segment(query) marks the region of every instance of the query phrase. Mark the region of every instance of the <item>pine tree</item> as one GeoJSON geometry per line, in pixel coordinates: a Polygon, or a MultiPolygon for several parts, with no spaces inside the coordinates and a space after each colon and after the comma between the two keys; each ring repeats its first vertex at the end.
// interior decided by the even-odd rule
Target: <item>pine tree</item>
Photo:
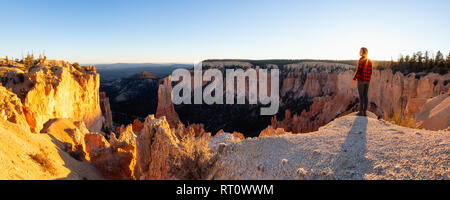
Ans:
{"type": "Polygon", "coordinates": [[[8,56],[6,56],[5,61],[3,64],[7,64],[5,65],[9,66],[9,60],[8,56]]]}
{"type": "Polygon", "coordinates": [[[425,53],[424,60],[424,64],[423,66],[425,70],[429,70],[430,68],[430,58],[429,53],[427,50],[425,53]]]}
{"type": "Polygon", "coordinates": [[[450,68],[450,52],[446,59],[446,64],[447,68],[450,68]]]}
{"type": "Polygon", "coordinates": [[[408,55],[406,55],[405,60],[406,63],[409,63],[410,61],[410,56],[408,55]]]}
{"type": "Polygon", "coordinates": [[[445,64],[444,56],[439,50],[436,55],[435,62],[435,67],[441,68],[445,68],[446,62],[445,64]]]}
{"type": "Polygon", "coordinates": [[[439,50],[436,55],[435,62],[438,67],[441,63],[445,62],[444,61],[444,57],[443,55],[439,50]]]}
{"type": "Polygon", "coordinates": [[[416,54],[417,58],[417,62],[419,63],[423,63],[423,58],[424,60],[423,53],[420,51],[419,50],[416,54]]]}
{"type": "Polygon", "coordinates": [[[33,65],[34,67],[34,55],[32,54],[28,54],[24,61],[23,60],[24,66],[27,72],[33,65]]]}

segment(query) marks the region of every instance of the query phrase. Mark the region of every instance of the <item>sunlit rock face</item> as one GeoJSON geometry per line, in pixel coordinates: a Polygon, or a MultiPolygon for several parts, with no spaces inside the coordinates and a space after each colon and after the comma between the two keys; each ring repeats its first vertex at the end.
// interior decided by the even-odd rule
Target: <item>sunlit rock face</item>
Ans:
{"type": "Polygon", "coordinates": [[[271,127],[273,126],[270,126],[264,130],[260,133],[259,137],[266,137],[280,135],[289,134],[293,134],[289,132],[285,132],[284,129],[280,128],[276,129],[276,130],[271,127]]]}
{"type": "Polygon", "coordinates": [[[446,93],[430,99],[428,100],[418,108],[418,112],[416,112],[414,116],[417,122],[417,127],[432,130],[440,130],[445,129],[449,130],[450,126],[450,94],[446,93]]]}
{"type": "Polygon", "coordinates": [[[273,129],[282,128],[288,132],[299,133],[311,132],[316,131],[319,127],[324,125],[337,117],[350,113],[357,103],[357,90],[352,86],[353,72],[348,70],[347,71],[331,72],[319,72],[313,68],[311,71],[303,75],[300,73],[304,73],[299,70],[295,70],[288,75],[288,77],[298,77],[293,80],[289,80],[286,84],[290,85],[290,82],[296,82],[301,85],[290,86],[294,89],[288,90],[289,86],[282,85],[282,87],[286,93],[287,97],[282,99],[299,99],[304,98],[311,99],[312,103],[308,109],[304,109],[300,111],[296,110],[296,114],[292,114],[290,110],[284,110],[284,118],[281,122],[275,117],[272,118],[271,125],[273,129]],[[302,85],[300,80],[302,77],[306,77],[305,85],[302,85]]]}
{"type": "MultiPolygon", "coordinates": [[[[372,104],[371,108],[374,113],[381,116],[385,111],[389,114],[394,112],[404,114],[408,112],[408,104],[419,106],[423,105],[425,103],[424,99],[429,99],[438,96],[443,93],[447,93],[450,88],[450,84],[447,83],[450,79],[450,74],[442,75],[431,73],[421,77],[415,77],[418,75],[413,73],[408,75],[404,75],[398,72],[394,74],[391,70],[375,70],[374,72],[369,91],[369,100],[372,104]],[[376,104],[376,107],[372,106],[376,104]]],[[[410,105],[408,114],[415,114],[410,105]]]]}
{"type": "Polygon", "coordinates": [[[86,144],[84,139],[86,134],[90,134],[83,122],[75,122],[69,119],[53,119],[45,123],[44,127],[41,131],[41,133],[50,135],[56,145],[61,149],[66,152],[70,154],[75,158],[81,161],[85,161],[89,160],[89,159],[86,153],[86,144]]]}
{"type": "Polygon", "coordinates": [[[87,147],[90,160],[106,177],[112,179],[125,180],[129,180],[134,179],[134,168],[136,161],[136,137],[132,130],[132,126],[130,125],[122,132],[117,139],[114,134],[111,134],[111,138],[108,143],[102,136],[96,135],[89,135],[85,140],[87,147]]]}
{"type": "Polygon", "coordinates": [[[62,61],[45,61],[31,68],[25,73],[19,73],[16,71],[9,71],[3,80],[4,86],[11,89],[22,101],[22,106],[26,120],[32,132],[37,133],[43,128],[43,124],[49,120],[55,118],[69,118],[78,121],[84,122],[90,131],[99,132],[102,126],[102,115],[99,102],[99,77],[94,67],[73,67],[70,63],[62,61]]]}
{"type": "Polygon", "coordinates": [[[29,127],[25,117],[21,101],[15,94],[9,91],[4,87],[0,86],[0,120],[10,121],[11,122],[19,125],[28,130],[29,130],[29,127]]]}
{"type": "Polygon", "coordinates": [[[165,118],[155,119],[154,116],[148,116],[145,121],[142,129],[137,136],[137,161],[135,169],[135,173],[136,179],[144,180],[176,179],[170,172],[171,166],[171,161],[179,154],[180,148],[180,142],[175,133],[171,130],[168,122],[165,118]]]}
{"type": "Polygon", "coordinates": [[[132,179],[141,180],[162,180],[179,179],[176,172],[173,168],[175,161],[180,158],[186,147],[181,142],[182,138],[190,134],[195,137],[209,138],[211,133],[205,133],[201,127],[197,126],[191,126],[185,127],[181,124],[175,128],[171,128],[165,117],[155,118],[154,115],[150,115],[142,122],[136,120],[134,124],[123,128],[117,129],[117,133],[111,135],[109,142],[102,136],[98,134],[86,134],[85,137],[86,154],[91,163],[99,169],[105,177],[112,179],[128,180],[132,179]],[[115,135],[120,135],[117,139],[115,135]]]}

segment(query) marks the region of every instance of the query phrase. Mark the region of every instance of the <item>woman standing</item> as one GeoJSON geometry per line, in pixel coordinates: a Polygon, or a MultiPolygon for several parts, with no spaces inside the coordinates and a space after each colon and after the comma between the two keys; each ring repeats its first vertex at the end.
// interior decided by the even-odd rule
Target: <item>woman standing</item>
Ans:
{"type": "Polygon", "coordinates": [[[368,93],[372,72],[372,62],[371,60],[367,58],[368,54],[368,49],[364,47],[362,47],[360,51],[360,55],[361,57],[359,61],[356,73],[353,80],[353,86],[355,85],[355,81],[359,82],[358,83],[359,100],[360,104],[360,110],[358,114],[360,116],[367,116],[366,112],[368,108],[368,104],[369,102],[368,97],[368,93]]]}

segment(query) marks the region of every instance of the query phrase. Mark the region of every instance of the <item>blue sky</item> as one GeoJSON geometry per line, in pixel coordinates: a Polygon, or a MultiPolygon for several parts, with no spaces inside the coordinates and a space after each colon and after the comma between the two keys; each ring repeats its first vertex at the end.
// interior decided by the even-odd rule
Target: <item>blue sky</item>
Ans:
{"type": "Polygon", "coordinates": [[[396,59],[400,53],[406,54],[421,50],[428,50],[434,52],[441,49],[446,55],[450,50],[450,0],[375,0],[371,1],[353,0],[186,0],[80,0],[76,1],[66,0],[0,0],[0,17],[3,27],[0,33],[0,56],[21,57],[22,52],[46,53],[49,58],[84,63],[149,62],[182,62],[189,63],[211,58],[279,59],[301,59],[305,58],[320,59],[357,59],[360,46],[369,47],[369,56],[374,59],[396,59]]]}

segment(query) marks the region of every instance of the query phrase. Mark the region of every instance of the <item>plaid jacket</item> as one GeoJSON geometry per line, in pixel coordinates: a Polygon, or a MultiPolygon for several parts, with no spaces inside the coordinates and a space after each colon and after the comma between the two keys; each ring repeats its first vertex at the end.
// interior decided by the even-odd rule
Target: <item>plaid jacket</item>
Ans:
{"type": "Polygon", "coordinates": [[[370,82],[372,73],[372,62],[370,59],[363,57],[359,60],[357,71],[353,80],[361,81],[366,82],[370,82]]]}

